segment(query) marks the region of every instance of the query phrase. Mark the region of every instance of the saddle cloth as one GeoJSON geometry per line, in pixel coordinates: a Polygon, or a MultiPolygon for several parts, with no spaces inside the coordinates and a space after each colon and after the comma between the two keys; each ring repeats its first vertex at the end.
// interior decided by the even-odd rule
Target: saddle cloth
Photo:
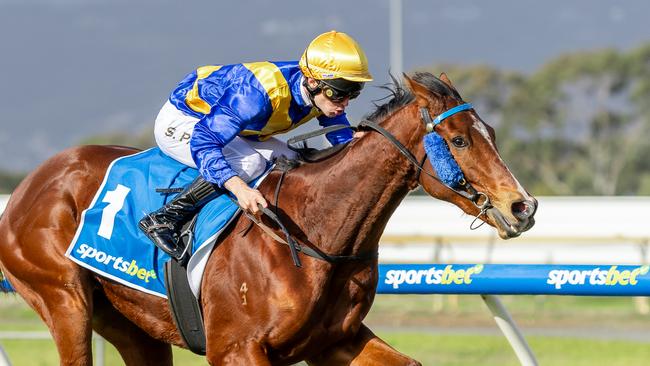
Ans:
{"type": "MultiPolygon", "coordinates": [[[[65,255],[80,265],[126,286],[151,294],[166,298],[166,289],[164,281],[164,263],[171,259],[167,254],[158,249],[137,226],[138,221],[147,214],[158,209],[171,200],[176,193],[157,193],[156,188],[182,188],[191,183],[198,175],[198,171],[168,157],[157,147],[117,159],[110,164],[102,183],[89,207],[83,211],[80,225],[65,255]]],[[[229,194],[223,194],[206,204],[198,215],[193,235],[192,256],[187,266],[189,283],[195,296],[199,296],[202,274],[211,251],[223,229],[236,217],[240,210],[229,194]]],[[[249,184],[255,187],[266,177],[266,173],[249,184]]]]}

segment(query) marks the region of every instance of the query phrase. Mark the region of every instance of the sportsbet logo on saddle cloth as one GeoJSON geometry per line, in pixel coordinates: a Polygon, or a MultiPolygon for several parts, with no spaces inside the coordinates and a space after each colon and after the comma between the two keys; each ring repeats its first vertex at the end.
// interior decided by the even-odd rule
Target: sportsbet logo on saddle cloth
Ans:
{"type": "MultiPolygon", "coordinates": [[[[137,227],[137,223],[144,215],[161,207],[176,195],[156,192],[156,188],[181,188],[192,182],[199,172],[182,164],[165,155],[157,147],[135,154],[117,159],[109,166],[103,182],[89,207],[82,214],[82,219],[74,238],[66,253],[69,258],[82,266],[125,285],[157,296],[166,297],[163,269],[170,257],[156,248],[153,244],[137,227]]],[[[188,275],[193,292],[198,295],[201,277],[209,253],[222,230],[238,214],[239,208],[228,195],[222,195],[204,206],[197,218],[192,251],[193,255],[188,264],[188,275]]],[[[258,185],[263,175],[250,185],[258,185]]]]}

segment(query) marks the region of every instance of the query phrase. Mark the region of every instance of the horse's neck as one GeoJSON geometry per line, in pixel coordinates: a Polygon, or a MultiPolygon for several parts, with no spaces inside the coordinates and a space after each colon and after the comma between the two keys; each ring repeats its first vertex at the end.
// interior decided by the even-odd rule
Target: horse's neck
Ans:
{"type": "MultiPolygon", "coordinates": [[[[414,173],[414,167],[387,139],[377,132],[368,131],[364,137],[355,143],[341,160],[320,171],[312,182],[317,182],[313,200],[318,208],[305,210],[306,227],[311,228],[312,234],[307,236],[319,238],[317,245],[323,250],[332,254],[357,254],[370,251],[376,251],[379,238],[390,216],[409,191],[409,182],[414,173]]],[[[415,117],[411,111],[403,108],[381,124],[411,151],[417,143],[414,138],[416,128],[406,128],[415,117]]]]}

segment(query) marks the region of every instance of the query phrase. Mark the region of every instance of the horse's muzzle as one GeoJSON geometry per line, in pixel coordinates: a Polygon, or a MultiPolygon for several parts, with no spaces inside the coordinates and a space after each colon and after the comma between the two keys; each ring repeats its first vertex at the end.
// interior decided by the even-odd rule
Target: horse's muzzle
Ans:
{"type": "Polygon", "coordinates": [[[510,215],[505,215],[495,207],[493,207],[487,210],[487,215],[492,221],[499,234],[502,239],[508,239],[517,237],[534,226],[535,222],[534,218],[538,205],[537,200],[531,197],[531,199],[518,201],[511,204],[511,210],[510,215]]]}

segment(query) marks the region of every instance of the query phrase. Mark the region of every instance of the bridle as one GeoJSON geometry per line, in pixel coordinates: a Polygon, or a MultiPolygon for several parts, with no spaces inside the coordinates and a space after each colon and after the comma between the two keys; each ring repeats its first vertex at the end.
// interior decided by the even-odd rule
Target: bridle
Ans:
{"type": "MultiPolygon", "coordinates": [[[[405,147],[395,136],[375,122],[368,120],[362,120],[358,126],[366,127],[379,133],[391,142],[416,168],[415,180],[421,185],[421,173],[425,174],[456,193],[472,202],[480,211],[470,225],[470,229],[475,230],[485,222],[483,221],[478,225],[474,225],[487,210],[493,207],[487,195],[478,191],[463,177],[456,184],[460,189],[444,182],[438,177],[425,170],[423,166],[428,156],[426,149],[422,161],[418,161],[414,154],[405,147]]],[[[278,242],[289,246],[293,262],[298,267],[302,267],[298,254],[300,252],[311,257],[325,261],[333,264],[349,262],[375,260],[378,256],[378,252],[369,252],[358,255],[329,255],[315,248],[303,245],[295,241],[281,221],[277,212],[272,211],[259,205],[260,210],[280,228],[286,238],[279,236],[257,218],[243,209],[245,215],[265,232],[278,242]]],[[[466,103],[449,109],[432,119],[427,108],[420,108],[420,115],[425,128],[428,133],[433,133],[436,126],[455,114],[473,109],[472,104],[466,103]]],[[[333,125],[312,133],[296,136],[288,141],[289,147],[295,150],[300,150],[292,144],[323,134],[337,130],[351,127],[346,125],[333,125]]],[[[279,191],[286,171],[283,171],[276,187],[275,196],[275,207],[278,207],[279,191]]]]}
{"type": "MultiPolygon", "coordinates": [[[[460,189],[446,183],[423,168],[424,163],[427,159],[428,155],[426,151],[421,161],[418,161],[414,154],[410,151],[396,138],[388,131],[375,122],[368,120],[362,120],[359,124],[360,127],[366,127],[378,132],[396,147],[416,168],[416,174],[415,179],[422,185],[420,178],[422,173],[435,180],[457,194],[471,201],[479,210],[479,212],[470,226],[470,229],[474,230],[481,226],[484,221],[475,227],[475,222],[491,208],[493,207],[487,195],[483,192],[478,191],[463,177],[456,183],[460,189]]],[[[446,119],[458,113],[472,110],[473,106],[468,103],[464,103],[443,112],[434,119],[432,119],[428,109],[424,107],[420,107],[420,116],[425,128],[428,133],[434,133],[435,127],[441,123],[446,119]]]]}

